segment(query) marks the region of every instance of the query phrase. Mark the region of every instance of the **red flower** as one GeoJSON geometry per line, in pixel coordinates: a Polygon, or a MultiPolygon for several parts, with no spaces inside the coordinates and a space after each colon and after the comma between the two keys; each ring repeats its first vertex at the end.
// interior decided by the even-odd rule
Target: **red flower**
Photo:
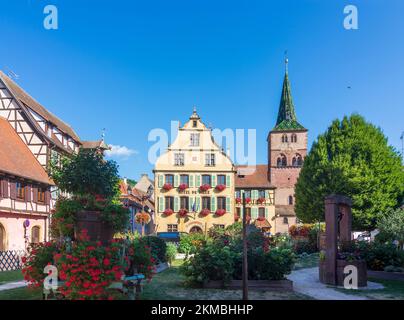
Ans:
{"type": "Polygon", "coordinates": [[[163,189],[167,191],[171,190],[173,188],[172,184],[168,183],[166,183],[163,185],[163,189]]]}
{"type": "Polygon", "coordinates": [[[206,208],[204,209],[202,209],[200,213],[200,215],[204,217],[210,214],[210,210],[206,208]]]}
{"type": "Polygon", "coordinates": [[[241,203],[241,198],[239,197],[236,198],[236,203],[239,204],[241,203]]]}
{"type": "Polygon", "coordinates": [[[168,216],[172,215],[174,211],[171,209],[165,209],[164,212],[165,215],[168,216]]]}
{"type": "Polygon", "coordinates": [[[186,217],[188,213],[188,210],[184,209],[180,209],[178,213],[180,217],[186,217]]]}
{"type": "Polygon", "coordinates": [[[220,209],[216,210],[215,214],[218,216],[223,216],[226,212],[227,211],[223,209],[220,209]]]}
{"type": "Polygon", "coordinates": [[[220,192],[226,189],[226,186],[223,184],[219,184],[216,186],[216,190],[220,191],[220,192]]]}
{"type": "Polygon", "coordinates": [[[179,187],[178,187],[180,191],[183,191],[187,189],[188,187],[188,185],[184,183],[182,184],[180,184],[179,187]]]}
{"type": "Polygon", "coordinates": [[[110,260],[106,258],[103,260],[103,265],[105,266],[109,266],[110,264],[110,260]]]}
{"type": "Polygon", "coordinates": [[[208,184],[204,184],[200,186],[199,189],[201,192],[204,192],[210,189],[212,187],[208,184]]]}
{"type": "Polygon", "coordinates": [[[257,202],[261,204],[265,202],[265,198],[263,197],[261,197],[257,199],[257,202]]]}
{"type": "Polygon", "coordinates": [[[251,199],[252,198],[249,197],[245,198],[246,203],[251,203],[251,199]]]}

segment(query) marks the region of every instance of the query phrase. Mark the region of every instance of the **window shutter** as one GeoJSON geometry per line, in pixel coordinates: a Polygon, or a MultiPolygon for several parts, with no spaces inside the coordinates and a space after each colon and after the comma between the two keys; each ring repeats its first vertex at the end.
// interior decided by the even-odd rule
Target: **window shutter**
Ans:
{"type": "Polygon", "coordinates": [[[164,178],[163,175],[159,174],[158,177],[158,187],[161,188],[162,188],[164,183],[163,178],[164,178]]]}
{"type": "Polygon", "coordinates": [[[198,173],[196,176],[196,187],[200,187],[201,185],[201,177],[198,173]]]}
{"type": "Polygon", "coordinates": [[[188,211],[191,212],[193,211],[193,204],[195,200],[193,197],[189,197],[188,202],[188,211]]]}
{"type": "Polygon", "coordinates": [[[211,211],[214,212],[216,211],[216,199],[213,195],[211,198],[211,211]]]}
{"type": "Polygon", "coordinates": [[[17,193],[16,186],[16,182],[10,182],[10,198],[14,200],[16,199],[17,193]]]}
{"type": "Polygon", "coordinates": [[[38,201],[38,189],[37,187],[33,187],[32,190],[32,196],[33,194],[32,201],[35,203],[39,202],[38,201]]]}
{"type": "Polygon", "coordinates": [[[211,179],[211,184],[212,188],[215,188],[216,186],[216,175],[212,174],[211,179]]]}
{"type": "Polygon", "coordinates": [[[266,219],[270,218],[268,217],[269,215],[268,210],[269,210],[266,206],[265,209],[265,217],[266,219]]]}
{"type": "Polygon", "coordinates": [[[179,185],[179,176],[180,175],[176,174],[174,176],[174,187],[178,187],[179,185]]]}
{"type": "Polygon", "coordinates": [[[242,206],[240,209],[241,218],[243,218],[244,214],[244,209],[242,206]]]}
{"type": "Polygon", "coordinates": [[[257,207],[253,207],[251,210],[252,219],[257,219],[258,217],[258,209],[257,207]]]}
{"type": "Polygon", "coordinates": [[[50,205],[50,198],[51,200],[50,192],[51,191],[47,190],[45,192],[45,203],[46,205],[50,205]]]}
{"type": "Polygon", "coordinates": [[[190,175],[189,178],[189,187],[193,187],[194,185],[194,175],[190,175]]]}
{"type": "Polygon", "coordinates": [[[195,199],[196,203],[196,209],[197,213],[199,210],[200,212],[202,208],[201,207],[201,199],[200,197],[196,197],[195,199]]]}
{"type": "Polygon", "coordinates": [[[226,197],[226,212],[231,212],[231,199],[230,197],[226,197]]]}
{"type": "Polygon", "coordinates": [[[231,175],[226,175],[226,187],[230,187],[231,183],[231,175]]]}
{"type": "Polygon", "coordinates": [[[164,212],[165,209],[164,208],[165,203],[164,202],[164,197],[160,196],[159,199],[159,212],[164,212]]]}
{"type": "Polygon", "coordinates": [[[9,196],[8,181],[6,180],[2,180],[2,195],[4,198],[8,198],[9,196]]]}
{"type": "Polygon", "coordinates": [[[25,189],[25,200],[26,202],[30,202],[31,200],[31,188],[30,186],[26,186],[25,189]]]}
{"type": "Polygon", "coordinates": [[[269,190],[265,190],[265,198],[267,201],[270,197],[269,190]]]}
{"type": "Polygon", "coordinates": [[[177,212],[179,211],[179,199],[178,197],[174,197],[174,211],[177,212]]]}

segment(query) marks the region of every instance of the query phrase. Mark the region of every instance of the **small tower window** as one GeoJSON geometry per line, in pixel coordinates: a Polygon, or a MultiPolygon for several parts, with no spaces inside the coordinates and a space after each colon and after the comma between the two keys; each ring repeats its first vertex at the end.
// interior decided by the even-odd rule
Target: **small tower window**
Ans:
{"type": "Polygon", "coordinates": [[[291,194],[288,198],[288,203],[289,205],[293,205],[293,197],[291,194]]]}
{"type": "Polygon", "coordinates": [[[298,142],[297,141],[297,135],[296,134],[292,134],[291,138],[291,142],[294,143],[298,142]]]}
{"type": "Polygon", "coordinates": [[[283,134],[282,139],[282,143],[287,143],[288,141],[288,136],[285,134],[283,134]]]}

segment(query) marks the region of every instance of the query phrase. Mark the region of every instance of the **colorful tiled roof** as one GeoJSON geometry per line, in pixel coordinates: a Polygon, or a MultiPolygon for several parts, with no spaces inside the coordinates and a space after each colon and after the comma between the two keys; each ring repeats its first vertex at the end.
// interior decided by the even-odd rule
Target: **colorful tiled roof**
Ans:
{"type": "Polygon", "coordinates": [[[285,74],[281,98],[278,114],[277,121],[273,131],[301,130],[306,130],[297,120],[291,92],[291,88],[287,71],[285,74]]]}
{"type": "Polygon", "coordinates": [[[44,169],[32,153],[5,118],[0,117],[0,172],[8,174],[49,185],[55,185],[49,178],[45,170],[44,169]]]}

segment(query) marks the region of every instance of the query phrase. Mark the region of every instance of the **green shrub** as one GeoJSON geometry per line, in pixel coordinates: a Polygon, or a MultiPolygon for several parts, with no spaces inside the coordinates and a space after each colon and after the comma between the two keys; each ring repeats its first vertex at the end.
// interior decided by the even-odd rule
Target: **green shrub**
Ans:
{"type": "Polygon", "coordinates": [[[318,251],[317,246],[317,245],[308,239],[306,240],[295,240],[293,244],[293,249],[296,254],[300,254],[305,253],[309,254],[314,253],[318,251]]]}
{"type": "Polygon", "coordinates": [[[362,257],[366,260],[368,268],[372,270],[384,270],[385,267],[389,266],[400,267],[404,267],[404,251],[397,248],[394,244],[388,243],[380,243],[375,241],[370,243],[364,242],[360,242],[356,244],[356,247],[359,251],[362,257]]]}
{"type": "Polygon", "coordinates": [[[206,238],[204,234],[200,233],[192,233],[190,234],[185,234],[181,235],[178,250],[180,253],[191,254],[195,253],[197,249],[198,248],[206,242],[206,238]]]}
{"type": "Polygon", "coordinates": [[[166,261],[170,263],[171,264],[173,260],[174,260],[177,253],[177,248],[175,244],[170,242],[168,244],[167,242],[166,253],[166,261]]]}
{"type": "Polygon", "coordinates": [[[153,257],[156,261],[165,262],[167,261],[166,257],[166,253],[167,247],[166,242],[162,239],[158,237],[154,236],[148,236],[141,238],[143,242],[145,242],[151,248],[151,252],[153,257]]]}

